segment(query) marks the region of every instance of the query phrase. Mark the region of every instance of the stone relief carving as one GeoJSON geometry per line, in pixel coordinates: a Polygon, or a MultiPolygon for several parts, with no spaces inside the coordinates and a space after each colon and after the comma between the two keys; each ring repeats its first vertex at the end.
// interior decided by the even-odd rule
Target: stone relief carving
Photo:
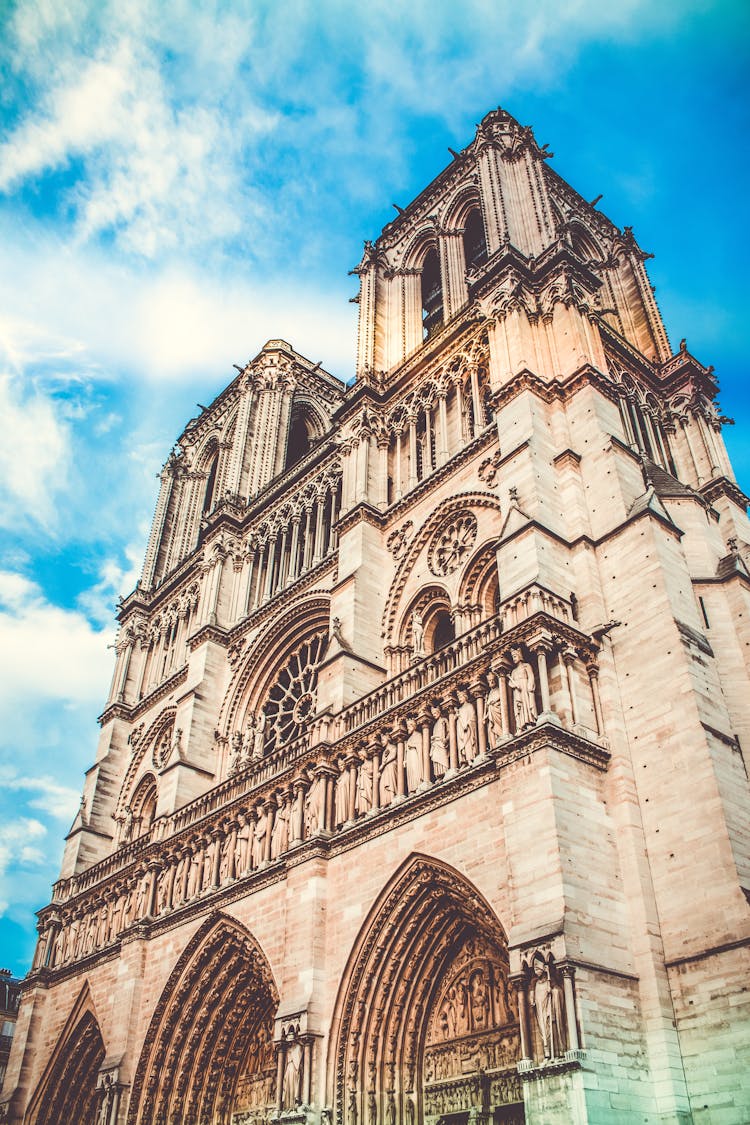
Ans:
{"type": "Polygon", "coordinates": [[[404,553],[413,529],[413,520],[407,520],[401,527],[391,532],[386,541],[389,550],[395,559],[400,559],[404,553]]]}
{"type": "Polygon", "coordinates": [[[462,563],[475,544],[478,528],[476,517],[470,512],[465,512],[452,518],[440,528],[434,536],[428,552],[428,565],[432,573],[437,576],[445,576],[454,572],[462,563]]]}
{"type": "Polygon", "coordinates": [[[500,464],[502,459],[499,448],[492,456],[484,459],[480,464],[478,470],[478,477],[490,488],[494,487],[498,480],[500,464]]]}
{"type": "Polygon", "coordinates": [[[412,616],[412,645],[413,655],[415,659],[421,659],[425,654],[425,640],[422,614],[415,610],[412,616]]]}

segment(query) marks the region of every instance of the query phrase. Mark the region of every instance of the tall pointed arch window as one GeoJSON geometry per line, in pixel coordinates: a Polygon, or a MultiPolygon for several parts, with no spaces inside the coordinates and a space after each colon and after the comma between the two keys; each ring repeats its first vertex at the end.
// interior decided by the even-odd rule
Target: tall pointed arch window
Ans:
{"type": "Polygon", "coordinates": [[[217,449],[214,453],[208,470],[202,508],[202,514],[206,515],[210,513],[214,506],[214,497],[218,467],[219,454],[217,449]]]}
{"type": "Polygon", "coordinates": [[[463,238],[466,269],[471,270],[481,265],[487,260],[488,254],[483,220],[479,208],[475,207],[469,212],[465,225],[463,238]]]}
{"type": "Polygon", "coordinates": [[[422,269],[421,282],[422,315],[423,321],[423,339],[429,338],[443,323],[443,298],[438,255],[435,248],[431,248],[426,255],[422,269]]]}

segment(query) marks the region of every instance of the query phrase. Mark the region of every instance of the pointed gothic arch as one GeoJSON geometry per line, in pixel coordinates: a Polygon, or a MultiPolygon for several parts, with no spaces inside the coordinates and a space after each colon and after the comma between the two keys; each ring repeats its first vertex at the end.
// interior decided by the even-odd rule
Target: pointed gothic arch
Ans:
{"type": "Polygon", "coordinates": [[[498,918],[484,897],[463,875],[442,861],[414,854],[397,872],[379,896],[359,934],[342,978],[332,1022],[328,1080],[337,1125],[355,1125],[359,1122],[435,1122],[450,1111],[464,1112],[482,1104],[497,1109],[499,1121],[511,1108],[517,1121],[521,1095],[516,1067],[519,1043],[518,1014],[508,979],[507,939],[498,918]],[[446,1079],[451,1087],[452,1104],[445,1101],[446,1079]]]}
{"type": "Polygon", "coordinates": [[[29,1125],[58,1125],[62,1122],[74,1122],[78,1125],[96,1125],[98,1108],[97,1079],[106,1053],[104,1043],[89,988],[86,983],[56,1043],[49,1063],[31,1100],[26,1120],[29,1125]]]}
{"type": "Polygon", "coordinates": [[[239,923],[223,914],[214,914],[200,927],[181,956],[166,985],[152,1017],[136,1071],[127,1125],[197,1125],[204,1122],[214,1125],[229,1125],[233,1113],[253,1107],[270,1113],[275,1097],[275,1068],[273,1044],[273,1023],[279,996],[268,961],[253,936],[239,923]]]}

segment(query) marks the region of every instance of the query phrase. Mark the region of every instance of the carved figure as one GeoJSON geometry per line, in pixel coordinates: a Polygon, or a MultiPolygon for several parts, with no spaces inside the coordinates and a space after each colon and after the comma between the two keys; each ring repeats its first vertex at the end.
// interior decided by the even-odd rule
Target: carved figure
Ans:
{"type": "Polygon", "coordinates": [[[252,845],[252,867],[256,870],[261,864],[264,857],[264,846],[266,831],[268,823],[268,815],[264,806],[259,805],[257,811],[256,818],[253,830],[252,845]]]}
{"type": "Polygon", "coordinates": [[[349,776],[347,766],[342,761],[340,771],[336,779],[335,786],[335,823],[338,825],[344,824],[348,819],[348,804],[349,776]]]}
{"type": "Polygon", "coordinates": [[[471,764],[478,753],[478,744],[476,711],[473,703],[465,690],[459,690],[458,694],[457,727],[457,739],[459,759],[462,763],[471,764]]]}
{"type": "Polygon", "coordinates": [[[370,811],[372,807],[373,785],[373,768],[371,760],[366,760],[361,763],[358,769],[356,791],[356,809],[359,814],[363,815],[370,811]]]}
{"type": "Polygon", "coordinates": [[[133,809],[128,805],[124,811],[124,816],[123,833],[122,838],[124,843],[131,841],[133,830],[133,809]]]}
{"type": "Polygon", "coordinates": [[[490,686],[485,702],[489,741],[490,747],[494,748],[506,737],[503,728],[503,711],[502,698],[503,686],[500,674],[489,672],[488,679],[490,686]]]}
{"type": "Polygon", "coordinates": [[[301,1087],[303,1052],[303,1046],[295,1036],[286,1046],[284,1069],[282,1085],[282,1104],[284,1109],[294,1109],[301,1101],[301,1087]]]}
{"type": "Polygon", "coordinates": [[[146,902],[148,877],[145,876],[139,880],[137,886],[135,904],[135,918],[139,919],[144,915],[146,902]]]}
{"type": "Polygon", "coordinates": [[[415,610],[412,616],[412,646],[415,659],[420,659],[425,655],[425,651],[423,619],[421,613],[415,610]]]}
{"type": "Polygon", "coordinates": [[[251,829],[244,814],[238,815],[238,829],[235,856],[235,864],[237,876],[242,877],[247,873],[249,866],[250,853],[251,829]]]}
{"type": "Polygon", "coordinates": [[[535,1013],[542,1041],[544,1058],[553,1058],[563,1053],[564,1047],[563,993],[559,985],[551,979],[550,966],[543,961],[542,957],[537,955],[533,960],[532,967],[533,976],[530,991],[530,1004],[535,1013]]]}
{"type": "Polygon", "coordinates": [[[490,997],[489,988],[485,979],[485,975],[481,969],[477,969],[472,974],[470,980],[470,990],[472,1021],[472,1031],[484,1030],[490,1023],[490,997]]]}
{"type": "Polygon", "coordinates": [[[253,748],[253,756],[256,760],[263,758],[265,739],[265,733],[267,722],[267,716],[264,710],[260,709],[255,719],[255,724],[253,748]]]}
{"type": "Polygon", "coordinates": [[[422,760],[422,739],[416,723],[413,719],[407,719],[407,739],[405,745],[405,759],[408,793],[414,793],[423,781],[422,760]]]}
{"type": "Polygon", "coordinates": [[[397,756],[396,747],[389,742],[384,749],[381,764],[379,783],[380,797],[380,807],[386,807],[392,802],[397,793],[397,756]]]}
{"type": "Polygon", "coordinates": [[[324,819],[325,783],[324,778],[318,775],[314,777],[307,795],[305,808],[306,820],[306,833],[308,837],[320,831],[324,826],[324,819]]]}
{"type": "Polygon", "coordinates": [[[437,706],[432,706],[430,710],[434,721],[432,728],[430,742],[430,755],[435,779],[442,778],[449,767],[449,734],[447,721],[437,706]]]}
{"type": "Polygon", "coordinates": [[[232,750],[228,770],[230,776],[237,772],[241,768],[243,745],[243,739],[241,731],[235,731],[232,736],[232,750]]]}
{"type": "Polygon", "coordinates": [[[537,711],[534,693],[535,689],[535,681],[533,669],[530,664],[523,659],[523,654],[519,648],[515,648],[510,651],[514,663],[508,681],[512,696],[514,714],[516,722],[516,729],[520,731],[526,727],[535,723],[537,716],[537,711]]]}
{"type": "Polygon", "coordinates": [[[170,871],[169,867],[165,867],[165,869],[160,873],[158,885],[157,900],[157,912],[161,914],[166,912],[168,908],[168,901],[169,879],[170,871]]]}
{"type": "Polygon", "coordinates": [[[271,841],[271,850],[272,858],[276,858],[288,850],[289,842],[289,819],[290,815],[288,803],[285,800],[278,808],[275,815],[271,841]]]}
{"type": "Polygon", "coordinates": [[[233,853],[231,837],[228,833],[222,845],[222,850],[219,873],[219,880],[221,885],[225,884],[231,878],[232,872],[232,867],[233,853]]]}
{"type": "Polygon", "coordinates": [[[202,866],[200,853],[196,850],[191,854],[187,888],[187,898],[192,899],[199,893],[201,880],[202,866]]]}

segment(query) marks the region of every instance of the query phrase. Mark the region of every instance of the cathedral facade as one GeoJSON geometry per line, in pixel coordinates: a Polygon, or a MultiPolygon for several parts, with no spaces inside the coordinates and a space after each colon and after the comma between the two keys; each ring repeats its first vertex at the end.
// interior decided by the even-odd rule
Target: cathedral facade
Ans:
{"type": "Polygon", "coordinates": [[[497,109],[444,171],[366,247],[359,266],[357,377],[347,386],[280,340],[272,340],[185,429],[165,464],[141,581],[120,606],[116,664],[97,749],[50,904],[40,911],[36,959],[26,980],[2,1102],[2,1121],[40,1125],[540,1125],[695,1122],[742,1125],[750,1119],[750,793],[742,747],[750,746],[750,528],[723,442],[715,376],[682,345],[670,348],[638,244],[560,179],[530,131],[497,109]]]}

